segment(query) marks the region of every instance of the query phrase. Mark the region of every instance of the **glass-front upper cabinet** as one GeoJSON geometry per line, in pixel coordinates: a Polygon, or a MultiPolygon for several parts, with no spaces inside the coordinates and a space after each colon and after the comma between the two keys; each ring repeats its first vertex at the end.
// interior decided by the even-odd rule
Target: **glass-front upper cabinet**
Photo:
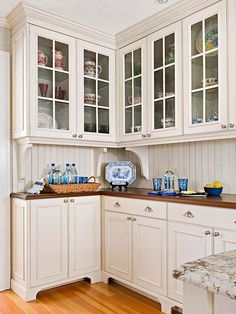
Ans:
{"type": "Polygon", "coordinates": [[[76,56],[75,51],[75,39],[37,27],[32,26],[30,31],[31,37],[31,51],[32,57],[31,61],[32,81],[30,81],[32,101],[30,111],[32,112],[31,119],[32,119],[31,128],[32,135],[38,135],[47,137],[72,138],[76,132],[76,119],[75,115],[76,111],[75,86],[75,61],[76,56]]]}
{"type": "Polygon", "coordinates": [[[182,117],[181,113],[182,101],[181,85],[182,81],[182,60],[181,53],[182,55],[181,41],[182,43],[181,34],[181,21],[153,34],[148,37],[148,47],[151,54],[151,60],[148,60],[150,68],[150,72],[152,85],[149,106],[151,106],[148,116],[149,126],[152,137],[160,137],[178,135],[182,134],[182,117]]]}
{"type": "Polygon", "coordinates": [[[120,96],[120,103],[122,107],[122,125],[120,135],[122,140],[141,139],[147,137],[146,130],[146,125],[145,121],[146,113],[147,108],[145,107],[146,103],[146,91],[145,87],[146,73],[146,40],[145,39],[136,42],[120,50],[120,67],[121,71],[120,75],[120,81],[122,85],[120,96]]]}
{"type": "Polygon", "coordinates": [[[221,2],[185,19],[183,24],[184,34],[184,54],[185,78],[184,82],[185,96],[185,133],[196,133],[223,130],[227,128],[227,105],[226,78],[226,11],[224,2],[221,2]]]}
{"type": "Polygon", "coordinates": [[[106,141],[115,140],[115,134],[116,122],[115,117],[115,89],[114,85],[115,81],[115,53],[113,50],[105,48],[92,44],[80,41],[78,41],[78,84],[77,88],[78,96],[78,137],[81,139],[85,139],[106,141]]]}

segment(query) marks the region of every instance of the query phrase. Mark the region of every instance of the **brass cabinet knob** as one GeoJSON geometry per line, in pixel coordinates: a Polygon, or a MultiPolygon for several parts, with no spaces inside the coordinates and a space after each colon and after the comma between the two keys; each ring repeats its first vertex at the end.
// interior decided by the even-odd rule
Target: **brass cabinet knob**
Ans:
{"type": "Polygon", "coordinates": [[[132,221],[136,221],[136,218],[132,218],[132,221]]]}
{"type": "Polygon", "coordinates": [[[149,134],[148,132],[147,137],[149,137],[150,139],[151,135],[150,132],[149,134]]]}
{"type": "Polygon", "coordinates": [[[117,201],[114,205],[114,207],[121,207],[120,203],[118,202],[117,201]]]}
{"type": "Polygon", "coordinates": [[[74,201],[74,199],[70,199],[70,202],[73,203],[74,201]]]}
{"type": "Polygon", "coordinates": [[[146,134],[142,134],[142,138],[146,138],[147,137],[146,134]]]}
{"type": "Polygon", "coordinates": [[[232,123],[230,123],[228,124],[229,128],[234,128],[236,126],[232,123]]]}
{"type": "Polygon", "coordinates": [[[77,137],[77,134],[73,134],[72,137],[75,138],[77,137]]]}
{"type": "Polygon", "coordinates": [[[132,220],[132,218],[131,217],[127,217],[127,220],[132,220]]]}
{"type": "Polygon", "coordinates": [[[82,139],[80,138],[83,138],[83,136],[84,135],[80,134],[79,133],[78,138],[82,139]]]}
{"type": "Polygon", "coordinates": [[[64,203],[68,203],[68,199],[64,199],[64,203]]]}
{"type": "Polygon", "coordinates": [[[183,216],[189,218],[194,218],[194,216],[191,211],[188,211],[184,213],[183,216]]]}
{"type": "Polygon", "coordinates": [[[214,232],[214,236],[216,237],[220,236],[220,233],[218,232],[214,232]]]}
{"type": "Polygon", "coordinates": [[[226,129],[228,127],[224,124],[222,124],[221,127],[222,129],[226,129]]]}
{"type": "Polygon", "coordinates": [[[205,235],[210,235],[212,233],[208,230],[206,230],[205,233],[205,235]]]}

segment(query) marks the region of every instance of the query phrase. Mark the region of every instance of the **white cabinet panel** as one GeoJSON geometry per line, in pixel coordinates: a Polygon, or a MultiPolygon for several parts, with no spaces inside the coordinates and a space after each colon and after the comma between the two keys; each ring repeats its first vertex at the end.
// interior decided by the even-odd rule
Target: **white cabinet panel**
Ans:
{"type": "Polygon", "coordinates": [[[213,239],[212,235],[213,229],[204,227],[179,223],[168,222],[168,297],[169,297],[181,303],[183,302],[183,285],[180,281],[173,278],[172,275],[172,271],[177,268],[184,263],[193,260],[211,255],[213,252],[213,239]],[[206,231],[209,231],[210,233],[207,234],[206,235],[206,231]]]}
{"type": "Polygon", "coordinates": [[[100,196],[89,196],[85,197],[70,198],[69,203],[69,272],[69,276],[71,277],[94,271],[99,271],[101,268],[100,245],[100,196]]]}
{"type": "Polygon", "coordinates": [[[133,282],[143,287],[156,292],[157,293],[166,294],[166,222],[160,220],[149,218],[139,217],[135,217],[132,226],[133,224],[133,282]]]}
{"type": "Polygon", "coordinates": [[[124,279],[131,281],[132,279],[132,224],[131,217],[126,214],[115,213],[111,212],[105,212],[105,247],[106,255],[105,262],[106,266],[105,267],[106,271],[110,273],[118,276],[124,279]]]}
{"type": "Polygon", "coordinates": [[[227,251],[236,250],[236,231],[232,231],[223,229],[215,228],[214,231],[214,254],[226,252],[227,251]]]}
{"type": "Polygon", "coordinates": [[[68,262],[67,253],[67,246],[68,236],[67,223],[68,205],[65,201],[69,200],[60,198],[56,199],[37,200],[31,201],[31,233],[30,235],[31,241],[30,245],[31,249],[31,287],[58,281],[67,277],[67,260],[68,262]]]}

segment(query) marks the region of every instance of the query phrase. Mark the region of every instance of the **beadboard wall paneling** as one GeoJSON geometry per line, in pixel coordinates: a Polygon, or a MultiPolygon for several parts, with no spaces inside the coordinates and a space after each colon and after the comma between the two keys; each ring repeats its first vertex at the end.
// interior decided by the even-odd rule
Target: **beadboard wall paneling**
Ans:
{"type": "MultiPolygon", "coordinates": [[[[150,168],[148,181],[141,176],[141,170],[139,158],[132,152],[121,149],[108,149],[108,153],[103,153],[100,179],[103,187],[107,187],[108,185],[104,178],[106,164],[111,161],[119,161],[128,160],[133,162],[137,168],[137,179],[132,185],[133,187],[152,188],[152,177],[163,177],[167,169],[172,169],[177,177],[184,177],[189,178],[189,188],[197,190],[202,189],[205,184],[218,180],[223,183],[225,193],[236,194],[236,139],[230,139],[226,140],[222,140],[199,142],[174,144],[149,146],[149,164],[150,168]]],[[[28,168],[27,175],[25,182],[25,188],[27,188],[36,180],[47,175],[51,162],[55,162],[57,165],[61,165],[63,170],[66,162],[79,164],[78,169],[80,175],[90,176],[93,168],[93,148],[82,147],[39,145],[34,145],[27,161],[28,168]]],[[[177,187],[177,179],[176,181],[176,189],[177,187]]]]}
{"type": "Polygon", "coordinates": [[[46,176],[48,173],[50,168],[50,164],[53,162],[61,167],[63,171],[66,162],[70,163],[75,162],[80,175],[83,176],[90,176],[94,174],[91,172],[93,168],[92,166],[93,160],[93,149],[88,147],[76,147],[66,146],[44,145],[33,145],[32,151],[28,158],[27,163],[27,170],[26,172],[27,176],[25,179],[25,188],[29,188],[36,180],[46,176]]]}
{"type": "MultiPolygon", "coordinates": [[[[189,178],[189,188],[197,190],[201,190],[206,183],[210,183],[216,180],[222,182],[224,187],[224,192],[233,194],[236,193],[236,139],[230,139],[226,140],[223,140],[200,142],[173,144],[149,146],[150,178],[147,182],[142,181],[141,186],[152,188],[152,177],[163,177],[167,169],[172,169],[177,177],[182,177],[189,178]]],[[[177,179],[176,181],[176,188],[177,186],[177,179]]]]}

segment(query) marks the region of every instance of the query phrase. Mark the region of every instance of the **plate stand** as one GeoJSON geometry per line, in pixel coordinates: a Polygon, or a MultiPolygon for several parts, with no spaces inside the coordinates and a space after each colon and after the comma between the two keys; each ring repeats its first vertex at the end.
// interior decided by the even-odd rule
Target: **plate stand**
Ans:
{"type": "Polygon", "coordinates": [[[127,190],[128,185],[127,181],[126,183],[122,185],[118,185],[114,184],[111,182],[110,183],[112,190],[112,191],[117,187],[119,187],[119,191],[122,191],[123,188],[126,192],[127,190]]]}

